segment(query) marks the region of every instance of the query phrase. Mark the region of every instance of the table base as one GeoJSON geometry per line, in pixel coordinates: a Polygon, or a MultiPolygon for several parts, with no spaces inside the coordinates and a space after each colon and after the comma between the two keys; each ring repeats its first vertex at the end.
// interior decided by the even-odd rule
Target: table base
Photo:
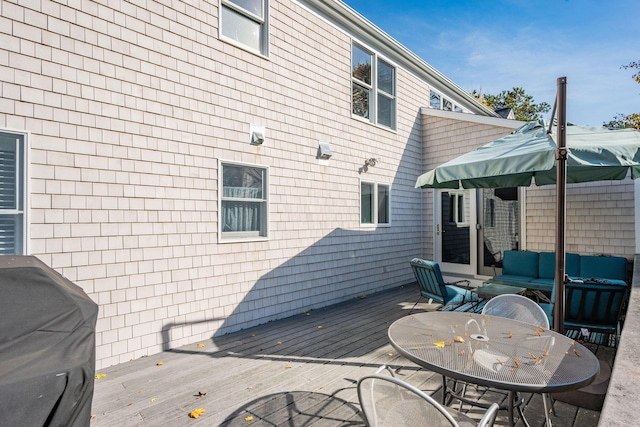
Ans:
{"type": "MultiPolygon", "coordinates": [[[[471,406],[480,407],[486,409],[490,408],[491,403],[486,403],[472,400],[463,396],[466,390],[467,383],[461,383],[462,387],[461,394],[457,389],[458,381],[453,380],[453,387],[448,386],[446,377],[442,375],[443,383],[443,391],[441,402],[444,405],[449,406],[453,400],[458,400],[460,403],[460,409],[462,409],[462,404],[465,403],[471,406]]],[[[499,410],[508,410],[509,424],[511,427],[515,426],[514,412],[517,408],[520,417],[526,427],[530,427],[530,426],[524,415],[522,407],[524,406],[524,398],[522,394],[514,391],[504,391],[507,395],[507,403],[499,405],[499,410]]]]}

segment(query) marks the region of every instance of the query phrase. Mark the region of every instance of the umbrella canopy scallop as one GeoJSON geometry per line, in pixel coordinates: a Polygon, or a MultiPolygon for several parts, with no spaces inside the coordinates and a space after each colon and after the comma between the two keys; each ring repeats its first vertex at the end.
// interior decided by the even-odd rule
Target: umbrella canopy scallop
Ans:
{"type": "MultiPolygon", "coordinates": [[[[526,123],[510,134],[449,161],[422,175],[417,180],[415,188],[493,188],[522,186],[555,184],[556,179],[556,158],[557,146],[554,125],[549,133],[548,124],[540,120],[526,123]]],[[[607,180],[620,180],[626,178],[629,168],[633,179],[640,177],[640,131],[629,129],[609,129],[601,127],[580,126],[568,123],[566,135],[568,153],[567,164],[567,183],[574,183],[607,180]]]]}

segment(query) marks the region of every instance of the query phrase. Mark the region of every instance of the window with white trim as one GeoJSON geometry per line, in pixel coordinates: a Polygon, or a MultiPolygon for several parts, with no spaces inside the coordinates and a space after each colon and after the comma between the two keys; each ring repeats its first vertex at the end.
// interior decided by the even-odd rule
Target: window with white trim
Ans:
{"type": "Polygon", "coordinates": [[[353,43],[352,48],[352,114],[367,119],[371,122],[393,129],[396,127],[396,70],[392,65],[380,58],[375,54],[353,43]]]}
{"type": "Polygon", "coordinates": [[[25,253],[25,232],[26,228],[25,221],[25,170],[26,166],[25,157],[25,135],[5,132],[0,132],[0,255],[21,255],[25,253]]]}
{"type": "Polygon", "coordinates": [[[221,240],[254,240],[268,237],[268,168],[262,167],[221,162],[221,179],[220,226],[221,240]]]}
{"type": "Polygon", "coordinates": [[[390,185],[368,182],[361,182],[361,224],[366,225],[390,225],[390,185]]]}
{"type": "Polygon", "coordinates": [[[448,111],[460,112],[464,112],[463,108],[455,104],[450,100],[442,96],[437,92],[430,90],[429,100],[429,104],[430,108],[443,110],[448,111]]]}
{"type": "Polygon", "coordinates": [[[221,36],[263,55],[267,55],[268,49],[267,8],[268,10],[267,0],[221,0],[220,28],[221,36]]]}
{"type": "Polygon", "coordinates": [[[465,193],[461,192],[451,191],[449,194],[449,223],[455,223],[459,225],[464,225],[468,223],[468,213],[467,211],[468,207],[465,198],[465,193]]]}

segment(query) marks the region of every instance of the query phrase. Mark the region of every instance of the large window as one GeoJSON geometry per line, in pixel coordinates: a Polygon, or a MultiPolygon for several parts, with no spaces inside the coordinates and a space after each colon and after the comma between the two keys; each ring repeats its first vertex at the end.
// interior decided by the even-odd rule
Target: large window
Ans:
{"type": "Polygon", "coordinates": [[[0,255],[17,255],[24,254],[25,236],[25,141],[24,135],[0,132],[0,255]]]}
{"type": "Polygon", "coordinates": [[[269,235],[267,231],[268,219],[268,176],[266,168],[236,164],[221,163],[222,172],[221,221],[221,240],[250,240],[258,238],[265,238],[269,235]]]}
{"type": "Polygon", "coordinates": [[[267,17],[267,0],[221,0],[221,13],[220,26],[222,36],[261,54],[266,55],[268,43],[267,17]]]}
{"type": "Polygon", "coordinates": [[[361,182],[361,223],[367,225],[390,225],[390,186],[376,183],[361,182]]]}
{"type": "Polygon", "coordinates": [[[352,48],[352,113],[373,122],[390,128],[395,129],[396,109],[396,76],[394,67],[374,54],[353,43],[352,48]]]}

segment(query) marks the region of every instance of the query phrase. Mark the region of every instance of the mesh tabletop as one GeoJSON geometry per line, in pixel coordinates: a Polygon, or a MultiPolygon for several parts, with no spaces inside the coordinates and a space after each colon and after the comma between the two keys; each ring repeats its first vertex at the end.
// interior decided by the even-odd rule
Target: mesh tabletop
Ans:
{"type": "Polygon", "coordinates": [[[477,384],[506,390],[536,392],[556,392],[576,389],[591,383],[599,371],[599,362],[595,355],[579,343],[561,334],[525,323],[500,317],[461,312],[430,312],[407,316],[398,320],[391,325],[388,331],[390,342],[400,354],[419,365],[448,377],[477,384]]]}

